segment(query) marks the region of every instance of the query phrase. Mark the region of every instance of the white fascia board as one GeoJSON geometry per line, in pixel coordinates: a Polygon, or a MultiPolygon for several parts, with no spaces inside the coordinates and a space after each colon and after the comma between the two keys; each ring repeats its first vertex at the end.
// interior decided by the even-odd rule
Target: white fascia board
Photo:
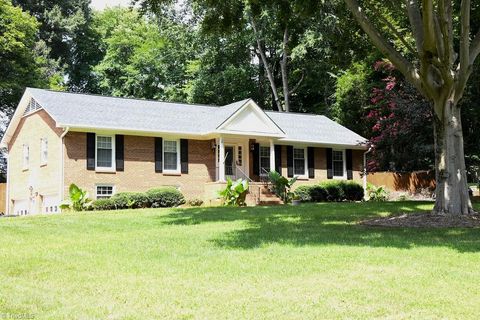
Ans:
{"type": "Polygon", "coordinates": [[[8,148],[8,145],[15,132],[17,127],[19,124],[29,102],[32,97],[30,92],[28,88],[27,88],[24,93],[16,109],[8,126],[0,143],[0,147],[4,148],[8,148]]]}
{"type": "Polygon", "coordinates": [[[316,141],[306,141],[302,140],[286,139],[279,139],[277,144],[286,145],[292,144],[297,145],[313,146],[329,148],[345,148],[357,150],[368,150],[368,146],[360,144],[344,144],[332,143],[316,141]]]}

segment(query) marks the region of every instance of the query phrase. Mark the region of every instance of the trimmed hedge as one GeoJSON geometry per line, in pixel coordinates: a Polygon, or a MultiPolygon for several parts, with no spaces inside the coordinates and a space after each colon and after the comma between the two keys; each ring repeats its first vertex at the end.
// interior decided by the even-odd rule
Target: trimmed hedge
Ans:
{"type": "Polygon", "coordinates": [[[295,196],[300,200],[304,202],[329,202],[352,201],[361,201],[364,196],[364,191],[362,186],[357,183],[349,181],[350,182],[342,181],[329,181],[327,182],[323,182],[317,185],[303,186],[298,187],[295,191],[295,196]]]}
{"type": "Polygon", "coordinates": [[[135,192],[128,192],[118,193],[107,199],[99,199],[94,201],[92,205],[94,210],[108,210],[136,208],[147,208],[170,207],[178,206],[185,203],[185,198],[181,192],[174,188],[169,187],[167,188],[163,188],[151,189],[145,193],[135,192]]]}

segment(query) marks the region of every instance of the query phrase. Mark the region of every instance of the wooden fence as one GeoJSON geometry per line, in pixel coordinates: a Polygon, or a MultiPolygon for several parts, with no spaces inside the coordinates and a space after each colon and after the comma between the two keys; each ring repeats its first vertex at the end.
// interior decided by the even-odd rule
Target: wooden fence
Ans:
{"type": "Polygon", "coordinates": [[[0,212],[6,213],[6,183],[0,183],[0,212]]]}
{"type": "Polygon", "coordinates": [[[422,189],[429,189],[433,190],[435,187],[435,173],[432,171],[420,171],[418,172],[403,173],[391,172],[385,172],[369,173],[367,176],[367,181],[372,184],[376,186],[383,186],[392,191],[401,191],[414,193],[422,189]]]}

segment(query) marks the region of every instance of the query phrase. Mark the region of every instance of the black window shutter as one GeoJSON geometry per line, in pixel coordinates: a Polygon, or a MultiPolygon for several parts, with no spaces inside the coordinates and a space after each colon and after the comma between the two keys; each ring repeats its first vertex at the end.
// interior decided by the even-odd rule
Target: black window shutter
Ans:
{"type": "Polygon", "coordinates": [[[281,174],[282,173],[282,169],[281,165],[282,161],[281,157],[282,155],[282,146],[280,145],[276,145],[274,146],[275,150],[275,171],[281,174]]]}
{"type": "Polygon", "coordinates": [[[347,178],[348,180],[352,180],[353,178],[353,157],[352,153],[353,153],[351,149],[347,149],[346,152],[346,160],[347,178]]]}
{"type": "Polygon", "coordinates": [[[161,173],[163,170],[163,139],[159,137],[156,137],[155,140],[155,172],[161,173]]]}
{"type": "Polygon", "coordinates": [[[293,146],[287,146],[287,176],[290,178],[294,176],[293,163],[293,146]]]}
{"type": "Polygon", "coordinates": [[[329,179],[333,179],[333,160],[332,155],[333,151],[332,148],[327,148],[326,151],[327,170],[327,178],[329,179]]]}
{"type": "Polygon", "coordinates": [[[116,135],[115,138],[115,151],[116,167],[116,171],[124,171],[124,135],[116,135]]]}
{"type": "Polygon", "coordinates": [[[181,173],[183,173],[187,174],[188,172],[188,139],[181,139],[180,142],[180,153],[181,169],[181,173]]]}
{"type": "Polygon", "coordinates": [[[308,175],[310,179],[311,179],[315,178],[314,161],[315,163],[314,150],[315,150],[314,147],[308,147],[307,150],[308,156],[307,154],[308,168],[308,175]]]}
{"type": "Polygon", "coordinates": [[[86,137],[87,141],[86,145],[87,147],[87,170],[95,170],[95,141],[96,137],[95,133],[87,133],[86,137]]]}
{"type": "Polygon", "coordinates": [[[259,151],[260,145],[257,143],[254,144],[253,155],[253,174],[259,176],[260,174],[260,161],[259,156],[260,158],[259,151]]]}

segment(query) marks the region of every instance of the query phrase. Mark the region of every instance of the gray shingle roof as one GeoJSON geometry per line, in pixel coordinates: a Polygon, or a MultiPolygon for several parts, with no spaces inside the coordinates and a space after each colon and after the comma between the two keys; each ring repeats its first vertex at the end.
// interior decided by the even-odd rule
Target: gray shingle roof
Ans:
{"type": "MultiPolygon", "coordinates": [[[[233,103],[222,107],[164,102],[138,99],[120,98],[85,94],[71,93],[29,88],[31,95],[52,117],[56,122],[58,126],[62,126],[150,132],[173,132],[189,134],[204,134],[214,132],[217,127],[244,105],[249,99],[233,103]]],[[[348,145],[358,145],[366,140],[350,130],[323,116],[314,115],[272,112],[265,112],[287,135],[280,140],[311,142],[325,144],[348,145]]]]}
{"type": "Polygon", "coordinates": [[[323,144],[354,145],[364,144],[366,139],[345,127],[330,119],[321,115],[276,112],[266,111],[267,115],[283,129],[287,136],[285,139],[291,141],[305,141],[323,144]]]}

